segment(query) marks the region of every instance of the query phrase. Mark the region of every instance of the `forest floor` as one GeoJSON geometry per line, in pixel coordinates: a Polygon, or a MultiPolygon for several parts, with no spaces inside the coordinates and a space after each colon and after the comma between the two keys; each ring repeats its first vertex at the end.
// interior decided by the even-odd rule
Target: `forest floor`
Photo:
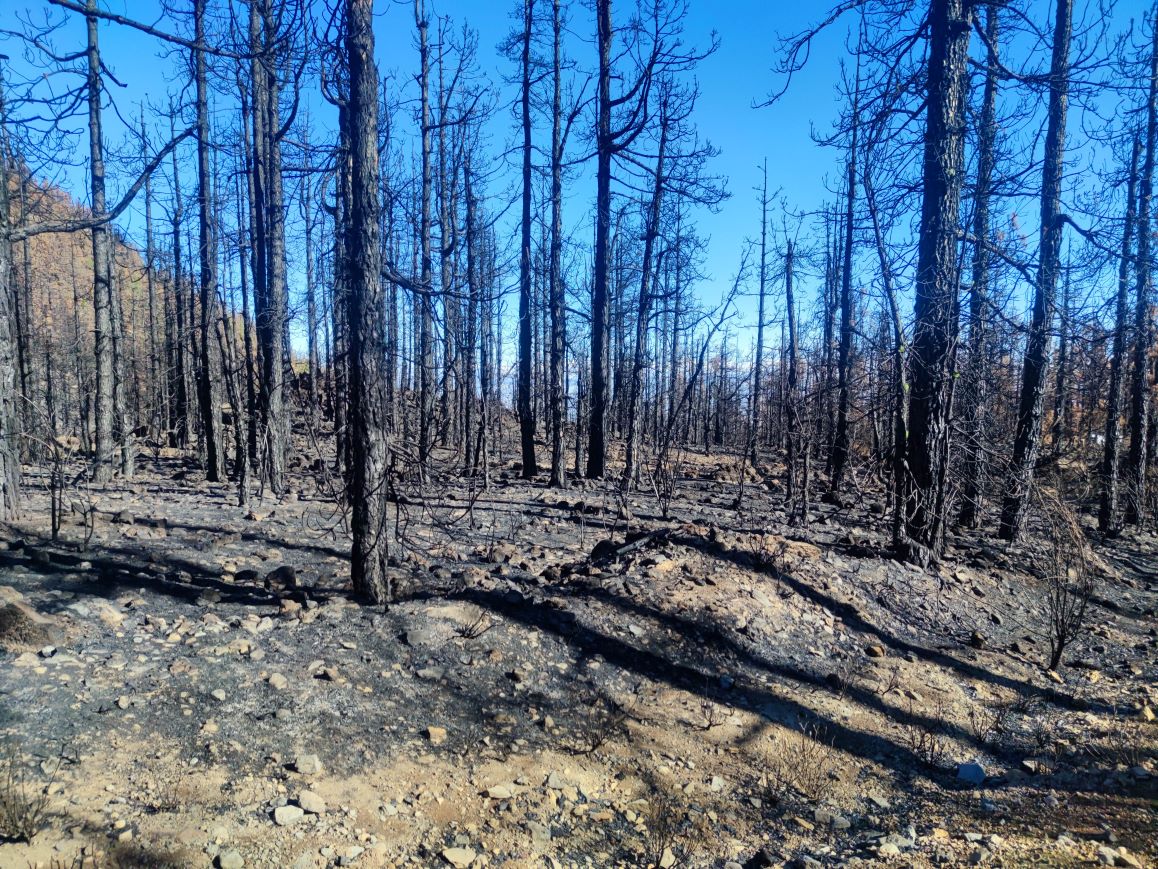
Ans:
{"type": "Polygon", "coordinates": [[[1039,547],[1001,547],[984,534],[958,536],[939,570],[927,573],[889,558],[885,506],[871,490],[846,508],[817,504],[809,527],[788,526],[774,466],[749,472],[739,513],[736,459],[688,455],[667,520],[654,496],[619,498],[599,486],[555,491],[499,468],[488,491],[471,491],[462,477],[431,485],[399,510],[395,605],[360,607],[349,598],[348,542],[332,503],[300,469],[283,501],[238,509],[230,486],[206,484],[177,455],[146,457],[134,482],[69,492],[60,541],[51,543],[46,480],[30,470],[25,515],[0,545],[0,811],[48,800],[32,843],[0,842],[0,866],[133,866],[311,867],[332,866],[710,866],[1157,865],[1158,835],[1158,539],[1146,532],[1094,547],[1098,583],[1084,635],[1055,674],[1042,669],[1048,654],[1039,547]]]}

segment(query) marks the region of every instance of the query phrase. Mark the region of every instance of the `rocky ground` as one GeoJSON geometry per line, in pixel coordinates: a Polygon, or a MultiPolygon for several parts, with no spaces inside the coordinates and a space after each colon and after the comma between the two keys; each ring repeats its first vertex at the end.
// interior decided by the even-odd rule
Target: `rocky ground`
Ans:
{"type": "Polygon", "coordinates": [[[36,830],[31,842],[0,842],[0,866],[455,867],[889,865],[1152,865],[1158,854],[1158,724],[1158,539],[1146,533],[1094,548],[1098,583],[1084,636],[1049,673],[1038,548],[1005,549],[983,536],[960,540],[938,572],[922,572],[887,557],[887,516],[871,492],[844,509],[820,504],[806,529],[786,524],[773,468],[748,473],[738,513],[735,460],[689,456],[667,519],[654,497],[619,498],[601,487],[555,492],[500,471],[487,492],[453,479],[407,495],[395,529],[397,603],[383,611],[350,600],[343,518],[312,478],[297,476],[292,496],[240,509],[229,487],[200,483],[176,456],[159,456],[128,486],[71,490],[59,541],[51,543],[47,493],[34,473],[26,517],[6,536],[0,562],[0,823],[23,817],[36,830]]]}

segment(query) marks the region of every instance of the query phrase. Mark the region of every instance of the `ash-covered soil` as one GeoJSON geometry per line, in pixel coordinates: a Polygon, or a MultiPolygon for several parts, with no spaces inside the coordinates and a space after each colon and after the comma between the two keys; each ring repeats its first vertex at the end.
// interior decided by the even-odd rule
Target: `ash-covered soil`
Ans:
{"type": "Polygon", "coordinates": [[[1098,582],[1085,633],[1056,673],[1043,671],[1048,654],[1040,546],[1001,547],[982,534],[960,540],[937,572],[924,572],[890,559],[884,503],[870,491],[845,508],[817,504],[809,527],[787,525],[773,468],[747,473],[740,512],[735,460],[690,455],[667,519],[657,499],[592,486],[559,492],[498,472],[488,490],[456,477],[408,494],[395,528],[397,604],[382,610],[351,601],[343,517],[311,478],[297,477],[291,497],[238,509],[232,488],[201,483],[173,457],[146,464],[133,484],[70,491],[59,541],[51,543],[46,481],[31,474],[28,508],[0,551],[0,807],[47,792],[43,828],[31,842],[0,843],[0,866],[134,866],[314,867],[329,866],[753,866],[1152,865],[1158,854],[1158,617],[1158,540],[1148,533],[1094,546],[1098,582]]]}

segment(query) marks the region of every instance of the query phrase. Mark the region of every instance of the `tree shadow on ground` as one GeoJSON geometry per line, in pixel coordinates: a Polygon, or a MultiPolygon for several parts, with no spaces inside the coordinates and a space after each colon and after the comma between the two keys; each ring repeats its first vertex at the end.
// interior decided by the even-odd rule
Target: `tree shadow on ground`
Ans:
{"type": "Polygon", "coordinates": [[[865,619],[855,606],[839,600],[758,558],[720,543],[689,535],[673,535],[672,541],[732,563],[747,570],[753,570],[774,578],[798,594],[840,618],[847,627],[875,637],[884,645],[895,652],[911,655],[953,671],[962,676],[1011,690],[1019,694],[1035,696],[1053,705],[1077,711],[1091,711],[1112,712],[1111,706],[1093,704],[1048,687],[1038,686],[1024,680],[992,672],[984,667],[963,660],[942,650],[929,648],[899,637],[865,619]]]}

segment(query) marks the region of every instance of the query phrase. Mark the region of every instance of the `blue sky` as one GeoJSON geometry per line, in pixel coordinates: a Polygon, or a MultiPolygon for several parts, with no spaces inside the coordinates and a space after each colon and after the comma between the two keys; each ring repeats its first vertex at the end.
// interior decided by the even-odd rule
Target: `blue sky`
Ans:
{"type": "MultiPolygon", "coordinates": [[[[698,220],[701,233],[712,238],[706,267],[712,283],[701,288],[707,302],[718,295],[739,261],[742,238],[757,234],[759,165],[767,157],[770,187],[801,208],[815,207],[823,194],[821,179],[836,166],[837,153],[814,145],[809,136],[812,125],[826,132],[838,107],[834,87],[843,50],[844,25],[823,36],[806,71],[797,77],[785,98],[773,108],[752,109],[778,82],[772,71],[777,33],[787,34],[808,25],[820,8],[812,3],[742,2],[716,3],[692,0],[686,30],[689,43],[705,45],[713,29],[719,33],[721,49],[702,64],[697,74],[702,90],[697,113],[698,128],[721,152],[711,169],[727,178],[732,197],[716,215],[702,213],[698,220]]],[[[169,94],[182,86],[174,60],[159,58],[164,48],[156,40],[115,24],[101,25],[102,56],[125,87],[110,87],[121,113],[135,120],[142,99],[163,107],[169,94]]],[[[450,16],[457,25],[467,20],[479,33],[479,60],[484,72],[499,86],[512,65],[498,53],[497,45],[512,28],[511,3],[462,0],[428,0],[430,13],[450,16]]],[[[411,3],[376,2],[377,54],[381,71],[410,75],[416,66],[411,3]]],[[[594,66],[593,15],[585,2],[572,3],[570,52],[583,67],[594,66]]],[[[67,14],[69,24],[57,34],[56,43],[61,50],[83,45],[83,25],[79,17],[41,3],[20,4],[34,20],[50,9],[57,18],[67,14]]],[[[152,23],[161,17],[159,5],[151,0],[101,0],[103,9],[152,23]]],[[[567,205],[573,214],[589,215],[588,186],[580,179],[567,205]]],[[[83,170],[63,173],[62,181],[80,198],[85,198],[83,170]]],[[[510,128],[507,113],[500,110],[492,145],[500,149],[510,128]]],[[[310,114],[329,127],[332,109],[315,96],[310,114]]],[[[106,115],[106,137],[114,144],[123,134],[114,115],[106,115]]],[[[140,226],[142,208],[135,208],[122,223],[134,237],[140,226]]],[[[83,164],[85,143],[78,138],[75,161],[83,164]]],[[[8,51],[18,72],[20,61],[9,44],[8,51]]]]}
{"type": "MultiPolygon", "coordinates": [[[[854,19],[842,20],[816,39],[807,67],[796,76],[784,97],[770,109],[752,107],[784,82],[773,72],[780,35],[790,35],[816,22],[831,5],[827,2],[782,3],[751,0],[690,0],[685,33],[690,44],[705,45],[714,29],[720,37],[720,50],[701,64],[697,74],[701,89],[696,120],[700,133],[721,150],[710,170],[727,178],[731,197],[715,215],[703,211],[696,217],[700,234],[710,238],[705,268],[709,279],[698,289],[703,302],[710,305],[726,290],[740,257],[744,239],[758,234],[760,163],[767,158],[770,189],[794,210],[811,211],[833,198],[828,189],[840,187],[841,153],[814,143],[811,133],[829,133],[841,104],[836,88],[845,51],[845,39],[854,19]]],[[[125,88],[112,87],[121,113],[135,120],[141,100],[165,106],[169,93],[185,85],[175,59],[158,59],[164,48],[154,39],[110,23],[101,27],[102,55],[125,88]]],[[[479,32],[479,61],[484,73],[511,98],[502,80],[513,72],[511,63],[499,54],[496,46],[512,28],[513,1],[427,0],[430,15],[448,15],[457,27],[466,21],[479,32]]],[[[412,74],[417,63],[411,2],[376,1],[377,54],[381,73],[398,72],[401,81],[412,74]]],[[[593,14],[586,0],[572,2],[569,53],[584,69],[594,67],[593,14]]],[[[579,241],[588,238],[593,192],[588,180],[580,179],[572,186],[566,209],[579,241]]],[[[161,16],[155,0],[101,0],[104,9],[153,22],[161,16]]],[[[83,23],[69,12],[69,24],[57,37],[58,48],[71,50],[83,45],[83,23]]],[[[500,151],[514,131],[509,113],[499,110],[490,142],[493,150],[500,151]]],[[[1147,0],[1119,0],[1115,11],[1116,27],[1149,8],[1147,0]]],[[[315,93],[309,110],[322,128],[333,128],[332,111],[315,93]]],[[[4,6],[42,17],[49,4],[4,0],[4,6]]],[[[84,199],[84,169],[63,174],[66,185],[84,199]]],[[[1031,7],[1042,27],[1047,27],[1053,2],[1036,0],[1031,7]]],[[[122,221],[131,235],[139,234],[142,210],[139,206],[122,221]]],[[[115,143],[122,135],[111,112],[106,119],[107,138],[115,143]]],[[[1080,120],[1071,114],[1071,142],[1078,142],[1080,120]]],[[[751,300],[741,308],[749,325],[755,316],[751,300]]],[[[217,111],[233,112],[228,98],[218,98],[217,111]]],[[[778,207],[769,213],[773,228],[782,225],[778,207]]],[[[1079,10],[1094,10],[1093,4],[1079,1],[1079,10]]],[[[192,171],[190,150],[182,163],[192,171]]],[[[615,9],[624,10],[629,4],[616,0],[615,9]]],[[[779,315],[778,305],[773,305],[770,320],[779,315]]],[[[545,142],[547,128],[535,132],[545,142]]],[[[804,275],[804,293],[812,281],[804,275]]],[[[74,159],[83,164],[83,152],[74,159]]]]}

